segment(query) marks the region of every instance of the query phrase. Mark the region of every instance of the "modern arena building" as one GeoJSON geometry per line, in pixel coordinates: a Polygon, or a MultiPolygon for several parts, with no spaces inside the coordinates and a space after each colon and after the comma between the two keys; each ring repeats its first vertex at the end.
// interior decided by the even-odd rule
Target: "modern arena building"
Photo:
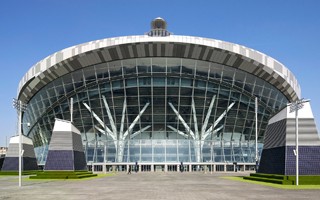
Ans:
{"type": "Polygon", "coordinates": [[[261,154],[265,130],[269,119],[289,103],[300,98],[300,87],[294,75],[283,65],[271,57],[252,49],[237,44],[206,38],[174,35],[167,31],[167,23],[161,18],[157,18],[151,22],[151,31],[144,35],[109,38],[93,41],[68,48],[52,54],[31,67],[19,83],[18,98],[28,106],[23,115],[23,124],[30,123],[30,127],[23,125],[23,133],[33,140],[37,159],[40,166],[45,163],[55,118],[70,120],[70,99],[73,98],[73,123],[80,130],[88,164],[94,165],[96,170],[107,170],[112,166],[120,166],[120,171],[130,164],[138,163],[142,171],[162,170],[167,171],[177,171],[182,161],[188,171],[194,170],[200,166],[214,167],[217,171],[230,169],[235,162],[245,170],[255,165],[255,98],[258,97],[258,147],[261,154]]]}

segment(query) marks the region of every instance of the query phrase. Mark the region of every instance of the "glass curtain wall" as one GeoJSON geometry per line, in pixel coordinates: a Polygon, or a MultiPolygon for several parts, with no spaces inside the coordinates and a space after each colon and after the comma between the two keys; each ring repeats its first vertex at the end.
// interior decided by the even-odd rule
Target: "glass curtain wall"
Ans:
{"type": "Polygon", "coordinates": [[[61,77],[42,88],[29,102],[23,121],[31,123],[31,128],[23,127],[24,132],[33,139],[38,160],[40,164],[45,162],[48,147],[55,118],[70,120],[69,101],[73,97],[74,105],[74,124],[81,132],[87,160],[95,162],[232,162],[244,162],[253,163],[255,155],[255,114],[254,97],[259,97],[258,126],[259,133],[258,140],[262,149],[263,137],[269,117],[287,104],[287,100],[283,94],[270,84],[263,80],[240,70],[224,65],[196,60],[176,58],[140,58],[104,63],[84,68],[61,77]]]}

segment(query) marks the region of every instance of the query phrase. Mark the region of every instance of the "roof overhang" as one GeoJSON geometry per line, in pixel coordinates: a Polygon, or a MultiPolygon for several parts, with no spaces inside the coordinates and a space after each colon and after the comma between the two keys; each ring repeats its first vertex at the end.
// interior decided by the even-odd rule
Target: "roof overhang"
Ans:
{"type": "Polygon", "coordinates": [[[98,40],[74,46],[55,53],[47,57],[31,67],[19,83],[18,92],[18,98],[24,102],[28,102],[42,87],[54,80],[62,76],[78,69],[97,64],[117,60],[134,58],[157,57],[171,57],[195,59],[223,64],[242,70],[261,78],[267,81],[278,89],[292,102],[300,97],[301,93],[300,86],[294,75],[282,64],[274,59],[260,52],[240,45],[218,40],[197,37],[172,35],[165,37],[152,37],[145,35],[127,36],[98,40]]]}

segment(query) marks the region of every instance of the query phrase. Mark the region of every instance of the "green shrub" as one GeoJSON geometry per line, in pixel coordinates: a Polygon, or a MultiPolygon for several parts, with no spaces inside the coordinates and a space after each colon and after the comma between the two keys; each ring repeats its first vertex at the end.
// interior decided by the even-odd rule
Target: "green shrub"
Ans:
{"type": "Polygon", "coordinates": [[[38,172],[36,176],[30,176],[30,179],[77,179],[96,176],[98,175],[91,173],[93,172],[85,171],[44,171],[42,172],[38,172]]]}
{"type": "MultiPolygon", "coordinates": [[[[253,173],[249,175],[251,176],[246,177],[242,177],[247,180],[251,180],[265,182],[280,184],[285,185],[295,185],[296,176],[289,176],[273,174],[265,174],[257,173],[253,173]]],[[[299,185],[320,185],[320,175],[309,176],[301,175],[303,176],[299,176],[299,185]]]]}

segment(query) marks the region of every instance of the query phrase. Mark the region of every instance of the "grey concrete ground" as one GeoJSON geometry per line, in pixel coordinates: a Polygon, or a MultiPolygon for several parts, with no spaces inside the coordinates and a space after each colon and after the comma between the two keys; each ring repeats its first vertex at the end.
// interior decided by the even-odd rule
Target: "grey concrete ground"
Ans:
{"type": "Polygon", "coordinates": [[[257,199],[261,200],[266,199],[270,200],[295,199],[320,199],[320,190],[287,190],[247,183],[221,178],[223,176],[246,175],[240,172],[228,174],[222,173],[209,174],[199,173],[184,173],[172,172],[168,173],[154,172],[148,173],[133,173],[130,175],[123,173],[119,173],[113,176],[86,180],[40,180],[24,181],[22,188],[18,189],[18,181],[17,177],[10,177],[0,176],[0,199],[15,199],[32,200],[43,199],[47,200],[66,199],[85,200],[106,199],[124,199],[143,200],[160,199],[164,200],[169,199],[180,200],[229,199],[257,199]]]}

